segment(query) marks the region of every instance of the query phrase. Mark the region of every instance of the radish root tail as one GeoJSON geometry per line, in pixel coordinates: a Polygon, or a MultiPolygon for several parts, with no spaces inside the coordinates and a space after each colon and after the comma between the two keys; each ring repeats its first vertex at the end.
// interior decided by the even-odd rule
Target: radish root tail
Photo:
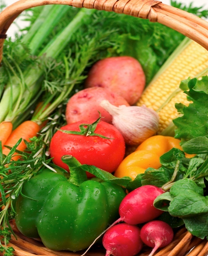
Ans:
{"type": "Polygon", "coordinates": [[[156,243],[158,244],[155,244],[155,246],[151,252],[148,256],[153,256],[158,249],[159,249],[160,245],[160,243],[156,243]]]}
{"type": "MultiPolygon", "coordinates": [[[[91,244],[81,256],[87,255],[86,254],[90,249],[96,242],[105,232],[118,223],[124,221],[122,220],[124,219],[120,218],[118,219],[114,222],[106,229],[97,237],[95,239],[91,244]]],[[[106,254],[106,256],[110,256],[110,254],[106,254]]]]}

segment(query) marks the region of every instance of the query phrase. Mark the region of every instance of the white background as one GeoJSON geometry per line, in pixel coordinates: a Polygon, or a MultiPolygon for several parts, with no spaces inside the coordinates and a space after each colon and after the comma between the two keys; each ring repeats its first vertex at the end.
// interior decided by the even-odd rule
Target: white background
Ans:
{"type": "MultiPolygon", "coordinates": [[[[207,8],[208,10],[208,0],[177,0],[178,2],[186,4],[191,4],[189,3],[193,2],[193,6],[203,6],[207,8]]],[[[12,37],[15,32],[19,30],[18,29],[16,25],[14,24],[12,24],[7,33],[7,35],[12,37]]],[[[12,4],[13,3],[17,1],[18,0],[4,0],[4,2],[5,2],[7,6],[12,4]]],[[[18,24],[20,28],[23,27],[24,27],[25,23],[21,21],[20,17],[19,19],[17,19],[18,24]]],[[[165,4],[170,4],[170,0],[160,0],[165,4]]],[[[0,1],[1,3],[1,0],[0,1]]]]}

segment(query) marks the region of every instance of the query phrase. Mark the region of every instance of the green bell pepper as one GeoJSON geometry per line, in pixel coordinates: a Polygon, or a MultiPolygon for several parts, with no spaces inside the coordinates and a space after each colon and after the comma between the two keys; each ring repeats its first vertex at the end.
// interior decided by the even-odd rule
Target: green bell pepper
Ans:
{"type": "Polygon", "coordinates": [[[40,237],[44,245],[49,248],[55,250],[64,250],[77,251],[85,249],[92,243],[97,236],[101,233],[114,221],[119,217],[118,210],[120,204],[125,195],[124,189],[120,186],[111,182],[105,181],[101,182],[93,179],[87,181],[86,173],[81,171],[77,171],[76,168],[72,168],[72,164],[77,167],[81,164],[73,158],[64,161],[70,166],[70,176],[69,180],[64,174],[58,174],[47,169],[43,169],[39,173],[24,184],[21,195],[17,198],[16,205],[16,215],[15,219],[17,227],[23,235],[34,238],[40,237]]]}

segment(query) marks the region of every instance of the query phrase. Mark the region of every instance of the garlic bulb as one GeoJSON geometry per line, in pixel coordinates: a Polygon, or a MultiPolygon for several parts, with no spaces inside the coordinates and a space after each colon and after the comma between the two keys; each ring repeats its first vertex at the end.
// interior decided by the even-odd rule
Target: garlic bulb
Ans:
{"type": "Polygon", "coordinates": [[[123,136],[127,145],[137,145],[156,133],[158,129],[159,125],[159,119],[158,115],[155,111],[144,106],[138,107],[140,106],[126,106],[122,105],[118,107],[111,104],[107,100],[103,100],[100,104],[102,107],[112,115],[112,124],[120,131],[123,136]]]}

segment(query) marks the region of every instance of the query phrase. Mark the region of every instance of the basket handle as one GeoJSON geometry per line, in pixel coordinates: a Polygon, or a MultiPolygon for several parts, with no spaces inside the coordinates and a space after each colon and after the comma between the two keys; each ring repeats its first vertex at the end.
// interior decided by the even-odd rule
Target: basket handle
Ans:
{"type": "Polygon", "coordinates": [[[117,13],[121,13],[145,19],[148,19],[152,22],[158,22],[177,31],[195,41],[201,45],[208,50],[208,22],[194,15],[173,7],[164,4],[160,1],[150,0],[20,0],[4,9],[0,14],[0,63],[1,63],[3,51],[3,44],[6,37],[6,33],[8,29],[12,23],[18,16],[23,11],[30,8],[43,5],[56,4],[64,5],[68,5],[80,8],[84,7],[85,8],[109,11],[112,11],[117,13]]]}

